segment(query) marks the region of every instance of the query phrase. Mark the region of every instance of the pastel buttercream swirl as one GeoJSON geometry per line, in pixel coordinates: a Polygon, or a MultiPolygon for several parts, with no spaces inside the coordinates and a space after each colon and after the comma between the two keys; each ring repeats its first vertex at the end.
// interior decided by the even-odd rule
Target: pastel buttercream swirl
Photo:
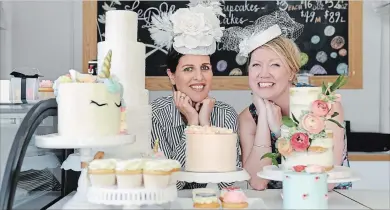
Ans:
{"type": "Polygon", "coordinates": [[[167,172],[172,170],[173,169],[171,164],[167,164],[162,160],[151,160],[146,162],[145,161],[144,170],[147,171],[167,171],[167,172]]]}
{"type": "Polygon", "coordinates": [[[243,203],[248,201],[247,197],[244,193],[243,191],[227,191],[229,192],[225,192],[223,196],[223,202],[230,203],[243,203]]]}
{"type": "Polygon", "coordinates": [[[68,74],[60,76],[54,83],[53,86],[54,93],[56,97],[57,101],[59,101],[60,97],[58,93],[58,90],[61,84],[68,83],[103,83],[107,87],[107,91],[111,93],[120,93],[121,101],[121,106],[125,108],[125,103],[123,99],[123,87],[116,76],[112,75],[110,75],[110,73],[108,78],[104,77],[108,74],[103,74],[99,76],[95,76],[88,74],[82,74],[72,69],[71,69],[68,74]]]}
{"type": "Polygon", "coordinates": [[[234,133],[232,129],[225,128],[212,126],[198,126],[192,125],[186,127],[185,132],[188,134],[230,134],[234,133]]]}
{"type": "Polygon", "coordinates": [[[105,57],[102,68],[97,77],[89,74],[82,74],[74,70],[73,69],[69,71],[69,75],[65,77],[62,76],[55,81],[55,85],[54,92],[58,101],[59,97],[58,94],[58,90],[57,90],[61,83],[67,82],[82,83],[102,83],[106,85],[107,86],[107,90],[111,93],[120,93],[122,106],[126,106],[124,105],[123,96],[123,86],[118,82],[118,78],[112,75],[111,74],[110,69],[111,71],[111,66],[112,52],[110,49],[105,57]],[[68,77],[70,77],[71,81],[70,82],[68,77]],[[66,81],[63,80],[66,79],[66,81]]]}
{"type": "Polygon", "coordinates": [[[128,171],[138,170],[142,170],[145,162],[143,159],[131,159],[129,160],[123,160],[117,161],[116,166],[116,170],[121,171],[125,171],[130,170],[128,171]]]}
{"type": "Polygon", "coordinates": [[[92,170],[103,170],[107,169],[111,170],[116,168],[116,163],[118,162],[114,159],[98,159],[90,162],[88,168],[92,170]]]}

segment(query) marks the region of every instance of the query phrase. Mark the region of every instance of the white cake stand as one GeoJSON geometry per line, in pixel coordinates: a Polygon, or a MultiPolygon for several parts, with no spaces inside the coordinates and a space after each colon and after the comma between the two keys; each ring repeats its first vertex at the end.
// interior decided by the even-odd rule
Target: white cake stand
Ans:
{"type": "Polygon", "coordinates": [[[177,198],[178,194],[176,187],[176,185],[171,185],[166,188],[162,188],[148,189],[144,188],[124,189],[119,189],[115,186],[116,187],[90,187],[87,194],[88,201],[95,204],[99,204],[117,206],[122,206],[123,209],[139,209],[143,205],[159,205],[168,203],[173,201],[177,198]]]}
{"type": "MultiPolygon", "coordinates": [[[[337,183],[352,182],[359,181],[360,177],[352,170],[348,167],[340,166],[334,166],[333,170],[328,171],[328,183],[337,183]]],[[[278,166],[272,165],[268,165],[270,166],[264,166],[262,171],[257,173],[257,176],[261,178],[270,180],[279,181],[283,181],[283,175],[286,170],[284,169],[283,165],[278,166]]]]}
{"type": "MultiPolygon", "coordinates": [[[[133,144],[135,141],[135,135],[131,135],[127,134],[114,136],[87,138],[70,138],[61,136],[57,134],[48,134],[50,135],[36,136],[35,142],[36,146],[41,148],[62,149],[80,149],[80,162],[90,162],[95,154],[93,154],[92,150],[93,148],[114,147],[123,145],[128,144],[133,144]]],[[[78,181],[78,186],[76,194],[63,206],[63,209],[107,209],[109,206],[95,204],[88,202],[87,195],[88,189],[91,185],[88,176],[87,169],[85,168],[81,170],[81,174],[78,181]]],[[[73,169],[73,166],[68,168],[73,169]]]]}
{"type": "Polygon", "coordinates": [[[231,182],[246,181],[250,179],[250,176],[245,169],[239,168],[238,167],[236,171],[229,172],[211,173],[193,172],[185,171],[185,169],[183,169],[175,174],[175,178],[179,181],[191,182],[202,183],[214,183],[227,182],[231,182]]]}

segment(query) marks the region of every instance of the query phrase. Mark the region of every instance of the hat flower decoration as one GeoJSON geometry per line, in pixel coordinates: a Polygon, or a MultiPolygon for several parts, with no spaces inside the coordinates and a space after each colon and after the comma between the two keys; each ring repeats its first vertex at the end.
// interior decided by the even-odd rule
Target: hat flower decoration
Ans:
{"type": "Polygon", "coordinates": [[[216,49],[216,42],[220,42],[223,35],[224,28],[220,26],[219,16],[223,16],[220,2],[216,0],[192,0],[188,6],[188,8],[181,8],[175,11],[161,12],[158,16],[157,14],[153,15],[151,23],[147,26],[156,45],[160,47],[164,47],[169,50],[172,47],[178,52],[182,54],[205,55],[210,55],[214,53],[216,49]]]}

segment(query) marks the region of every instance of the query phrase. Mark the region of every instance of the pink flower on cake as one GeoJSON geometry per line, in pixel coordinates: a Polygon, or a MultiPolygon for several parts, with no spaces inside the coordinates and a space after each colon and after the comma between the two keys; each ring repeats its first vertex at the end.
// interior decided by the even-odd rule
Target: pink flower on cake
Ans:
{"type": "Polygon", "coordinates": [[[309,136],[308,135],[304,133],[298,133],[300,132],[293,134],[291,138],[291,145],[294,150],[298,152],[301,152],[306,151],[310,144],[309,140],[309,136]]]}
{"type": "Polygon", "coordinates": [[[303,172],[301,171],[305,170],[306,166],[302,165],[297,165],[292,167],[295,172],[303,172]]]}
{"type": "Polygon", "coordinates": [[[317,100],[312,103],[312,105],[311,110],[313,114],[314,115],[320,117],[326,116],[328,113],[330,108],[327,103],[321,100],[317,100]]]}
{"type": "Polygon", "coordinates": [[[312,114],[306,114],[302,119],[300,125],[301,127],[307,131],[312,134],[317,134],[324,130],[325,126],[324,120],[312,114]]]}
{"type": "Polygon", "coordinates": [[[281,138],[277,140],[277,144],[276,146],[278,150],[281,155],[286,157],[290,155],[292,153],[293,149],[290,143],[291,142],[283,138],[281,138]]]}

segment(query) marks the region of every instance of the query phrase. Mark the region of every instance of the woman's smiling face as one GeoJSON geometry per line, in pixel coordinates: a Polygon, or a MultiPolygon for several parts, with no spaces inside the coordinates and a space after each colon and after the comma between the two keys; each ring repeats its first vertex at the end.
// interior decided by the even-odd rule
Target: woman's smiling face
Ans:
{"type": "Polygon", "coordinates": [[[275,51],[268,47],[260,47],[252,52],[248,68],[249,84],[254,94],[256,94],[260,97],[264,99],[273,100],[283,93],[290,85],[291,71],[288,66],[284,58],[278,55],[275,51]]]}
{"type": "Polygon", "coordinates": [[[168,70],[168,75],[170,79],[172,84],[176,85],[176,90],[185,93],[193,102],[200,102],[204,100],[208,95],[211,89],[212,79],[213,75],[212,68],[210,61],[210,56],[202,55],[183,55],[179,60],[178,64],[174,73],[168,70]]]}

